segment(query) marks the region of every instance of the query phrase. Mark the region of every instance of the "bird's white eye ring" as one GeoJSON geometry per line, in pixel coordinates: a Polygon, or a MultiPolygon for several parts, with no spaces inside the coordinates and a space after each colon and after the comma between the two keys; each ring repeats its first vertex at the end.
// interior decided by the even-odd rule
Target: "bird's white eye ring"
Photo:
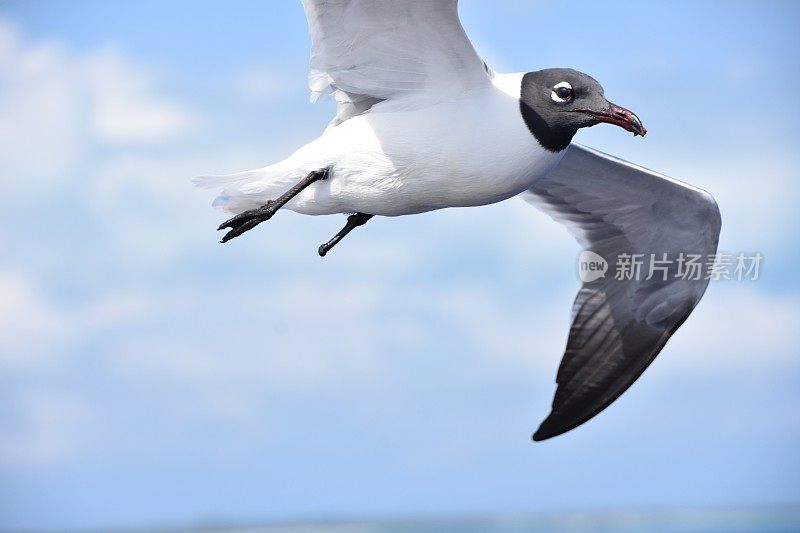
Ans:
{"type": "Polygon", "coordinates": [[[554,86],[551,92],[551,99],[555,102],[560,103],[564,103],[572,99],[574,95],[573,87],[568,82],[564,81],[559,83],[554,86]]]}

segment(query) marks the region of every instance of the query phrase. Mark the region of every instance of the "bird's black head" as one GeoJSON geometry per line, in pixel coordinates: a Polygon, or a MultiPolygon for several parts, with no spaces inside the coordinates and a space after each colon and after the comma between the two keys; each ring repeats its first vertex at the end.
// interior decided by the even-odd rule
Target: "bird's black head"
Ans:
{"type": "Polygon", "coordinates": [[[576,70],[561,68],[554,68],[526,73],[522,80],[520,104],[524,121],[531,132],[543,147],[552,151],[561,151],[567,147],[578,129],[595,125],[601,122],[605,122],[617,125],[637,135],[645,135],[646,130],[636,115],[627,109],[615,105],[606,100],[602,86],[593,78],[576,70]]]}

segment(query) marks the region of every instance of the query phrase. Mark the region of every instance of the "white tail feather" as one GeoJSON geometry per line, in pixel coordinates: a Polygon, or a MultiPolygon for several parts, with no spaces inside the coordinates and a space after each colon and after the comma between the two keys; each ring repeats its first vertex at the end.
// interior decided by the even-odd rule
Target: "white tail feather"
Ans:
{"type": "Polygon", "coordinates": [[[223,189],[212,204],[214,208],[233,213],[238,213],[259,207],[268,201],[275,198],[287,190],[293,185],[297,175],[302,175],[297,171],[289,171],[283,166],[279,164],[255,170],[226,175],[199,176],[192,179],[193,184],[203,189],[223,189]]]}
{"type": "Polygon", "coordinates": [[[262,206],[266,201],[263,194],[253,194],[243,193],[237,190],[231,191],[224,191],[217,196],[212,203],[213,208],[235,214],[262,206]]]}
{"type": "Polygon", "coordinates": [[[209,189],[220,188],[232,185],[246,183],[265,177],[264,169],[254,170],[224,175],[214,175],[198,176],[191,179],[192,183],[196,186],[203,189],[209,189]]]}

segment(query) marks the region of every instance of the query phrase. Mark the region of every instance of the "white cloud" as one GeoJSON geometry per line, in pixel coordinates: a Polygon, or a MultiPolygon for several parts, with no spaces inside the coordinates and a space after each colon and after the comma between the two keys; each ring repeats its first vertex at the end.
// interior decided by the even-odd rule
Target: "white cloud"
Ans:
{"type": "Polygon", "coordinates": [[[88,436],[84,427],[91,419],[90,411],[84,403],[71,396],[45,391],[29,391],[17,396],[11,406],[17,411],[24,414],[19,423],[13,426],[0,428],[0,467],[5,469],[48,466],[62,461],[81,447],[88,436]]]}
{"type": "Polygon", "coordinates": [[[252,65],[241,70],[233,79],[233,87],[240,94],[247,97],[260,99],[267,98],[272,98],[280,95],[288,90],[292,86],[284,76],[273,69],[265,66],[252,65]]]}
{"type": "Polygon", "coordinates": [[[19,371],[34,372],[44,369],[49,369],[61,363],[74,342],[147,312],[149,305],[140,295],[110,295],[81,306],[64,307],[49,299],[30,277],[18,272],[0,270],[0,365],[0,372],[15,372],[19,371]]]}
{"type": "Polygon", "coordinates": [[[106,145],[120,145],[151,144],[174,139],[185,133],[196,121],[186,107],[163,93],[157,73],[113,50],[100,50],[87,54],[79,54],[58,42],[27,42],[10,21],[0,19],[0,143],[5,151],[0,170],[7,191],[41,191],[45,188],[74,178],[81,164],[93,155],[95,150],[106,145]]]}
{"type": "Polygon", "coordinates": [[[794,152],[775,147],[755,155],[751,152],[715,154],[711,157],[698,157],[691,160],[680,159],[672,162],[676,175],[706,189],[714,195],[721,209],[722,217],[721,247],[726,250],[751,252],[785,248],[792,241],[796,241],[795,199],[800,193],[800,185],[795,177],[800,160],[794,152]]]}
{"type": "Polygon", "coordinates": [[[51,305],[29,279],[17,273],[0,272],[0,348],[0,369],[11,367],[35,367],[43,365],[53,358],[59,350],[59,346],[70,336],[70,319],[51,305]]]}
{"type": "Polygon", "coordinates": [[[476,348],[479,354],[476,371],[483,373],[509,374],[549,372],[556,368],[564,349],[569,329],[569,315],[574,294],[564,291],[545,295],[527,302],[508,302],[505,296],[485,286],[472,285],[448,290],[435,299],[442,313],[458,333],[466,339],[467,344],[476,348]]]}
{"type": "Polygon", "coordinates": [[[381,374],[381,346],[392,333],[392,325],[375,318],[373,313],[385,296],[385,291],[374,284],[350,284],[344,287],[318,282],[295,280],[273,286],[229,291],[210,290],[202,295],[177,291],[163,297],[159,307],[136,322],[149,332],[120,338],[109,355],[112,370],[125,376],[178,383],[192,387],[207,406],[230,405],[230,398],[237,398],[237,417],[260,404],[264,390],[314,389],[362,380],[374,380],[381,374]],[[171,320],[173,325],[167,330],[149,331],[149,324],[161,324],[171,320]],[[247,318],[236,313],[247,308],[247,318]]]}
{"type": "Polygon", "coordinates": [[[800,330],[796,327],[800,320],[800,304],[794,297],[777,294],[768,294],[759,290],[758,282],[731,282],[712,282],[703,299],[690,317],[667,346],[670,353],[670,363],[664,363],[666,368],[672,368],[680,372],[693,371],[701,373],[729,369],[780,365],[795,361],[800,340],[800,330]]]}
{"type": "Polygon", "coordinates": [[[384,387],[395,379],[394,373],[416,357],[434,357],[453,362],[452,373],[472,379],[524,374],[541,376],[541,383],[552,383],[569,329],[570,294],[511,304],[497,290],[468,282],[445,287],[392,285],[391,280],[345,281],[335,276],[329,279],[296,279],[249,288],[210,289],[199,295],[176,291],[161,295],[160,305],[138,321],[131,334],[117,339],[109,354],[110,370],[127,380],[170,383],[192,398],[193,405],[207,413],[240,421],[265,416],[264,398],[275,394],[329,394],[352,387],[384,387]],[[430,353],[432,345],[452,346],[455,351],[467,347],[468,358],[451,353],[430,353]],[[147,326],[149,322],[156,324],[170,323],[169,330],[147,326]]]}
{"type": "MultiPolygon", "coordinates": [[[[72,222],[87,215],[93,218],[98,232],[87,236],[88,247],[107,237],[115,245],[105,253],[134,264],[165,264],[198,243],[213,241],[218,215],[208,208],[211,198],[194,190],[188,179],[197,174],[263,165],[263,150],[258,146],[219,146],[212,150],[185,147],[202,121],[187,105],[165,91],[165,73],[110,48],[78,52],[60,42],[30,41],[8,20],[0,19],[0,144],[3,148],[0,171],[5,191],[0,203],[21,211],[35,198],[37,205],[52,203],[61,207],[39,215],[40,219],[49,217],[72,222]],[[170,150],[157,149],[167,143],[170,150]]],[[[11,227],[0,228],[0,242],[14,241],[15,235],[11,227]]]]}
{"type": "Polygon", "coordinates": [[[134,143],[153,143],[174,138],[185,132],[193,124],[193,119],[184,106],[160,94],[158,88],[158,76],[154,71],[132,62],[114,50],[106,50],[91,55],[83,61],[84,76],[91,103],[90,111],[92,131],[98,139],[108,142],[127,144],[134,143]]]}
{"type": "Polygon", "coordinates": [[[387,366],[392,355],[385,349],[390,346],[412,353],[420,351],[429,332],[407,308],[390,317],[386,316],[387,302],[417,301],[430,298],[435,302],[440,295],[404,294],[401,288],[392,289],[375,281],[334,284],[321,280],[297,279],[258,287],[216,290],[212,288],[200,295],[177,290],[159,294],[159,305],[133,319],[129,333],[115,339],[108,355],[112,371],[133,380],[162,381],[194,389],[198,404],[211,411],[239,418],[257,412],[267,391],[327,390],[355,383],[375,383],[387,378],[387,366]],[[157,325],[171,323],[167,330],[157,325]]]}

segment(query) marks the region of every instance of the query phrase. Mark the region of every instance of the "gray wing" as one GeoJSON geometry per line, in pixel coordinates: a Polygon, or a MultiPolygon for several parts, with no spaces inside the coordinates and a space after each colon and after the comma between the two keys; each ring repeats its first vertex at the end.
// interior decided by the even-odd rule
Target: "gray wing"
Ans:
{"type": "Polygon", "coordinates": [[[716,252],[721,223],[719,210],[713,198],[704,191],[600,152],[572,144],[556,169],[523,194],[524,198],[567,226],[584,248],[598,254],[608,262],[606,276],[584,282],[574,302],[572,323],[566,348],[557,376],[557,389],[550,414],[532,437],[538,441],[559,435],[582,424],[603,410],[631,386],[656,357],[670,337],[686,319],[702,297],[708,283],[709,262],[716,252]],[[639,258],[643,261],[640,279],[616,279],[619,263],[637,264],[639,258]],[[651,254],[655,254],[653,276],[649,281],[651,254]],[[692,264],[698,261],[697,255],[701,255],[699,272],[692,264]],[[634,257],[629,262],[622,253],[634,257]]]}
{"type": "Polygon", "coordinates": [[[323,95],[333,94],[339,104],[336,123],[364,112],[377,102],[421,92],[465,90],[478,84],[489,83],[488,69],[473,48],[459,21],[456,0],[303,0],[312,42],[309,83],[313,102],[323,95]]]}

